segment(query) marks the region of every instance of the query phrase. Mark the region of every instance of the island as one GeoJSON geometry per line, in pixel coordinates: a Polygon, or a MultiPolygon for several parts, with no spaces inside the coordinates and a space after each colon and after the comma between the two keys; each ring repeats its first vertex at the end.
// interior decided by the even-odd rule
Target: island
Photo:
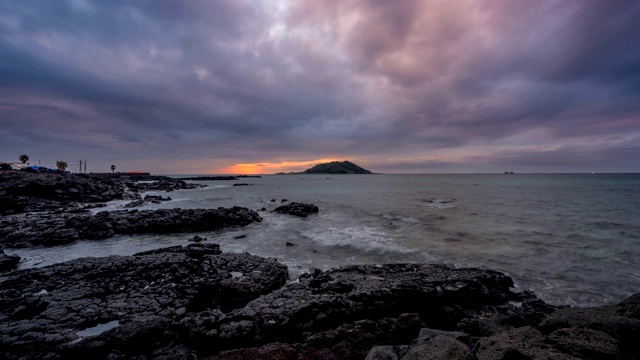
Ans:
{"type": "Polygon", "coordinates": [[[302,172],[304,174],[373,174],[372,172],[361,167],[351,162],[347,161],[334,161],[332,162],[319,164],[302,172]]]}

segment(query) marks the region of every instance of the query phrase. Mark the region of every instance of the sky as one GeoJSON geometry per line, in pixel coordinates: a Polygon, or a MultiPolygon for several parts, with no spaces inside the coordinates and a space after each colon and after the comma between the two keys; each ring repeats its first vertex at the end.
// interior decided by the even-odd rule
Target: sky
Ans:
{"type": "Polygon", "coordinates": [[[269,173],[299,171],[325,161],[348,160],[377,173],[640,172],[640,1],[595,0],[483,0],[344,0],[338,1],[290,0],[137,0],[0,0],[0,161],[18,161],[19,154],[28,154],[31,162],[53,167],[58,159],[70,163],[70,171],[77,171],[79,160],[86,160],[89,172],[108,172],[112,163],[118,171],[141,170],[159,174],[269,173]]]}

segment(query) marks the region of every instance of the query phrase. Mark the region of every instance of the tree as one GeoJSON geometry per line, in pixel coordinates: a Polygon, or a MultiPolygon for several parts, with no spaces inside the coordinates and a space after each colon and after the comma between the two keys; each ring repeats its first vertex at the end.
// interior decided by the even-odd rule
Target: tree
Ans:
{"type": "Polygon", "coordinates": [[[111,167],[110,167],[112,171],[112,173],[114,173],[116,169],[116,166],[115,165],[111,165],[111,167]]]}
{"type": "Polygon", "coordinates": [[[56,165],[59,171],[64,171],[68,166],[67,162],[63,161],[58,161],[57,160],[56,165]]]}
{"type": "Polygon", "coordinates": [[[29,156],[25,154],[23,154],[19,156],[19,159],[23,165],[29,161],[29,156]]]}

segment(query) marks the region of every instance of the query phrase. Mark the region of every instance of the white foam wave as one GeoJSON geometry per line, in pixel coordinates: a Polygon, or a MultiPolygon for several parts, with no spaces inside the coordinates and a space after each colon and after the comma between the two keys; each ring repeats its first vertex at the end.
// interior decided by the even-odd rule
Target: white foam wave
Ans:
{"type": "Polygon", "coordinates": [[[420,221],[416,219],[411,217],[396,216],[394,215],[386,214],[381,216],[386,219],[391,221],[395,221],[411,223],[417,223],[420,221]]]}
{"type": "Polygon", "coordinates": [[[400,253],[404,254],[413,253],[414,251],[396,243],[393,239],[389,238],[385,233],[369,226],[360,225],[341,228],[334,227],[321,229],[315,229],[304,232],[302,234],[318,244],[329,247],[335,246],[338,247],[350,247],[360,251],[380,253],[400,253]]]}

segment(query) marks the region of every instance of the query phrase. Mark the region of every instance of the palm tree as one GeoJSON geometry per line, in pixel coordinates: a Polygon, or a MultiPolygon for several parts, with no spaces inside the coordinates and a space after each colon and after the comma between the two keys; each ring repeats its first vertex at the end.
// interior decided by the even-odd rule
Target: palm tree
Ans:
{"type": "Polygon", "coordinates": [[[25,154],[23,154],[19,156],[19,159],[23,165],[29,161],[29,156],[25,154]]]}
{"type": "Polygon", "coordinates": [[[112,173],[114,173],[116,168],[116,166],[115,165],[111,165],[111,167],[110,167],[112,171],[112,173]]]}
{"type": "Polygon", "coordinates": [[[68,166],[67,162],[63,161],[58,161],[57,160],[56,165],[59,171],[64,171],[68,166]]]}

